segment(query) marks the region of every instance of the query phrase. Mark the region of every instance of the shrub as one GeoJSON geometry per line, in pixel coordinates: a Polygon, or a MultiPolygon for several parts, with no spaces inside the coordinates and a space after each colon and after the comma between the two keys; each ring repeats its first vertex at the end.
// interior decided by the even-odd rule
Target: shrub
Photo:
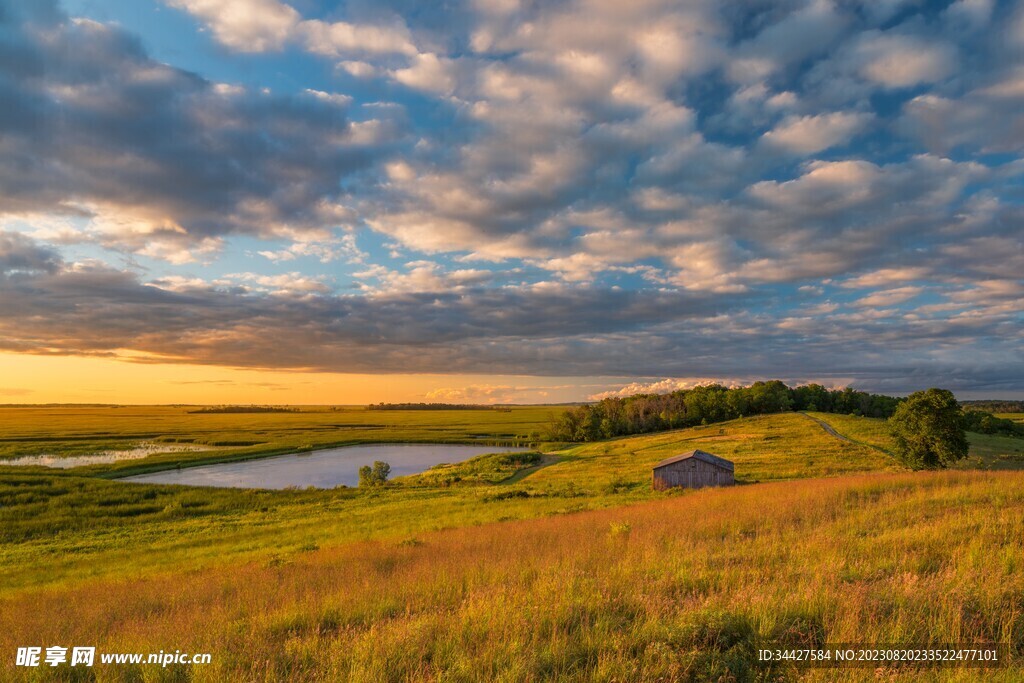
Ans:
{"type": "Polygon", "coordinates": [[[359,469],[359,487],[370,487],[383,486],[387,481],[391,469],[389,463],[382,461],[375,461],[372,466],[364,466],[359,469]]]}

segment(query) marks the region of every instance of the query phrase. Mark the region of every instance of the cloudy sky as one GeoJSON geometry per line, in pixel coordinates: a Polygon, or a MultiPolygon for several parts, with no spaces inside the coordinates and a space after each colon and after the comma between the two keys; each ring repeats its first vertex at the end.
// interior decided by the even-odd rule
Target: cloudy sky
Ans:
{"type": "Polygon", "coordinates": [[[0,0],[0,401],[73,400],[343,402],[390,400],[565,401],[623,390],[776,377],[900,393],[938,384],[967,397],[1024,396],[1024,2],[960,1],[497,0],[319,2],[315,0],[0,0]]]}

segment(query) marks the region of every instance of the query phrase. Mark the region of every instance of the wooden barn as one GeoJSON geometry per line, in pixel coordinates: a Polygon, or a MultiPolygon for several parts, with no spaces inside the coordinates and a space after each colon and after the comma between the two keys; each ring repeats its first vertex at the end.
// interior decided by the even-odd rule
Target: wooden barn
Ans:
{"type": "Polygon", "coordinates": [[[734,484],[734,466],[732,462],[701,450],[696,450],[662,460],[653,467],[653,486],[655,490],[662,490],[673,487],[698,488],[709,486],[725,486],[734,484]]]}

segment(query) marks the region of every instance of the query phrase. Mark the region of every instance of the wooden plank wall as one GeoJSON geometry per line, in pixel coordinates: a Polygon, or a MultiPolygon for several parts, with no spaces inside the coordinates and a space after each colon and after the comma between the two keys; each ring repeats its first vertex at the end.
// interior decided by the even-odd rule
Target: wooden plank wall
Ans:
{"type": "Polygon", "coordinates": [[[700,488],[708,486],[722,486],[734,484],[734,476],[732,472],[695,458],[689,459],[667,465],[655,470],[653,477],[653,484],[655,489],[660,490],[678,486],[688,488],[700,488]]]}

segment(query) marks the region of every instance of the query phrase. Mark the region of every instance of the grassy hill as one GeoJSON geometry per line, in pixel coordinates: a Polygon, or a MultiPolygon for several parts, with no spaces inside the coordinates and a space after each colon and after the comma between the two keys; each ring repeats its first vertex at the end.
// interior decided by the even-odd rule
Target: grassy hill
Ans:
{"type": "MultiPolygon", "coordinates": [[[[970,451],[968,458],[955,465],[959,469],[1024,469],[1024,439],[1008,436],[980,434],[968,432],[970,451]]],[[[831,425],[839,432],[858,442],[873,446],[884,451],[890,451],[893,445],[884,420],[851,416],[820,413],[809,414],[831,425]]]]}
{"type": "MultiPolygon", "coordinates": [[[[799,671],[756,663],[759,646],[775,641],[807,646],[844,642],[896,643],[999,642],[1024,649],[1024,551],[1020,534],[1024,521],[1024,475],[1012,471],[863,475],[707,490],[612,509],[419,534],[413,539],[364,541],[262,561],[197,569],[185,562],[173,572],[28,591],[0,598],[0,652],[28,643],[94,643],[100,652],[146,652],[171,649],[214,653],[211,665],[193,667],[188,680],[399,681],[761,681],[798,679],[799,671]]],[[[803,680],[922,680],[921,673],[863,669],[805,671],[803,680]]],[[[111,666],[97,671],[106,680],[186,680],[182,667],[111,666]]],[[[1018,664],[988,671],[949,668],[930,672],[925,680],[1019,681],[1024,671],[1018,664]]],[[[28,670],[13,670],[7,661],[4,680],[26,680],[28,670]]]]}

